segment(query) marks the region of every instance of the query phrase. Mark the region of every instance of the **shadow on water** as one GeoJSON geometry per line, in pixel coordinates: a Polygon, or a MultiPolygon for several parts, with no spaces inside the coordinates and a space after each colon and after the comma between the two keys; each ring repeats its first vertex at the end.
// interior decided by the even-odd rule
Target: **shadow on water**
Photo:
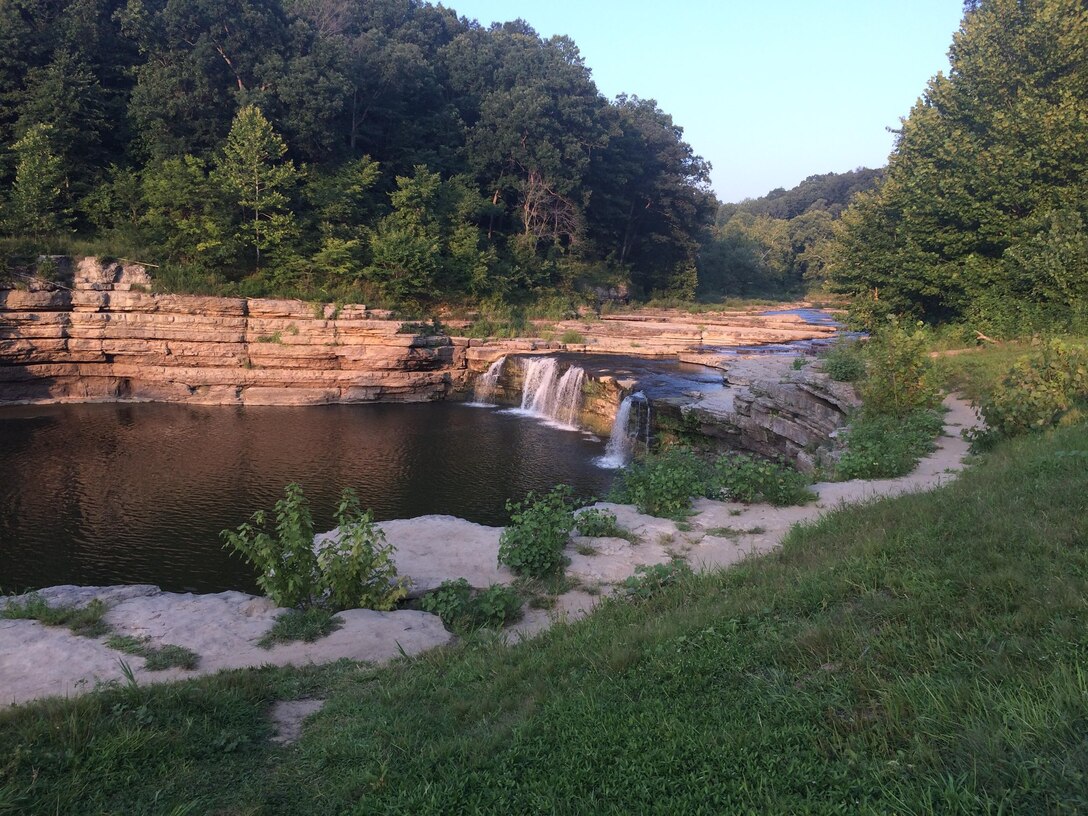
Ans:
{"type": "Polygon", "coordinates": [[[506,523],[505,502],[565,481],[581,495],[603,495],[614,475],[592,463],[604,450],[604,442],[582,433],[560,431],[494,410],[471,409],[451,402],[415,405],[342,405],[296,408],[182,406],[165,404],[8,407],[0,409],[0,589],[11,591],[56,584],[156,583],[172,591],[254,590],[248,567],[222,549],[219,532],[244,522],[255,509],[271,509],[287,482],[300,481],[312,506],[316,530],[330,529],[339,490],[352,486],[379,520],[443,512],[487,524],[506,523]]]}

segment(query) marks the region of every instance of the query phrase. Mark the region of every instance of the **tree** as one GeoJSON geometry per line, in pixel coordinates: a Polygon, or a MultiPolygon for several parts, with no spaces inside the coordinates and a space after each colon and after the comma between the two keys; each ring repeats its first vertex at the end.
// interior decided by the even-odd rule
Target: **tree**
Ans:
{"type": "Polygon", "coordinates": [[[64,164],[51,145],[52,125],[38,124],[29,128],[26,133],[13,147],[16,158],[15,178],[7,208],[6,227],[9,233],[40,238],[63,230],[70,222],[70,213],[66,205],[66,194],[64,188],[64,164]]]}
{"type": "Polygon", "coordinates": [[[236,115],[216,169],[219,181],[242,216],[238,233],[239,241],[254,250],[256,265],[260,269],[262,252],[276,247],[294,233],[294,214],[289,208],[289,194],[297,183],[299,175],[292,162],[282,160],[288,148],[256,106],[244,106],[236,115]]]}
{"type": "MultiPolygon", "coordinates": [[[[1020,261],[1024,250],[1057,221],[1070,225],[1088,215],[1088,8],[1082,0],[980,0],[969,5],[950,52],[951,72],[934,78],[901,127],[886,178],[876,195],[862,198],[842,222],[831,266],[836,288],[931,320],[968,318],[978,328],[1008,333],[1042,327],[1056,319],[1036,269],[1028,269],[1020,261]]],[[[1066,304],[1064,323],[1086,304],[1066,304]]],[[[1051,259],[1071,256],[1058,252],[1051,259]]]]}

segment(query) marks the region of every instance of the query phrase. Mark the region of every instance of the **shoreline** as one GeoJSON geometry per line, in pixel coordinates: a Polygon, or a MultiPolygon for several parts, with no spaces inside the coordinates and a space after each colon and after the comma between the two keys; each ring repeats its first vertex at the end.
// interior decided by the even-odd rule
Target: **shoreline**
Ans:
{"type": "MultiPolygon", "coordinates": [[[[87,602],[97,595],[110,607],[105,619],[118,634],[150,638],[151,645],[175,644],[194,649],[202,658],[196,670],[145,671],[141,658],[121,654],[102,643],[29,620],[0,620],[0,688],[4,689],[0,709],[49,696],[72,696],[90,691],[99,683],[125,682],[119,659],[125,658],[137,682],[170,682],[214,673],[222,669],[331,662],[342,658],[383,663],[402,654],[413,655],[454,641],[437,616],[408,609],[385,613],[357,609],[339,613],[346,626],[324,639],[311,643],[288,643],[264,651],[255,645],[280,612],[268,599],[237,592],[203,595],[164,593],[145,584],[116,587],[49,587],[37,593],[55,604],[66,596],[87,602]]],[[[783,508],[699,499],[693,503],[694,514],[683,524],[640,514],[632,506],[597,503],[617,514],[619,524],[641,538],[637,545],[622,539],[571,539],[566,553],[571,563],[566,572],[578,584],[558,597],[554,610],[526,609],[522,620],[504,630],[511,643],[542,631],[558,620],[576,620],[587,614],[640,565],[664,563],[677,554],[698,570],[722,568],[776,549],[794,523],[811,520],[841,505],[931,489],[952,479],[963,466],[969,449],[959,432],[977,423],[973,409],[961,399],[948,397],[944,431],[934,451],[920,461],[912,473],[896,479],[819,483],[812,486],[819,498],[813,504],[783,508]],[[597,554],[581,554],[577,547],[591,542],[597,554]],[[720,535],[728,527],[737,534],[720,535]]],[[[449,516],[424,516],[380,523],[397,550],[398,571],[432,588],[446,578],[466,577],[473,586],[512,582],[514,576],[496,564],[500,530],[449,516]],[[435,561],[436,552],[446,557],[444,564],[435,561]]]]}

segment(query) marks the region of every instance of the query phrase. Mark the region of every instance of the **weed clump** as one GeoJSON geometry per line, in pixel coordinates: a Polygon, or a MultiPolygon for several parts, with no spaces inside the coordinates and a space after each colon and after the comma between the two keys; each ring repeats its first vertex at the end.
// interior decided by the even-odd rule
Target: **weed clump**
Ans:
{"type": "Polygon", "coordinates": [[[539,498],[531,491],[522,502],[507,501],[506,509],[511,515],[511,522],[504,530],[500,538],[498,561],[520,575],[541,578],[561,573],[566,564],[563,552],[574,524],[572,489],[566,485],[561,485],[539,498]]]}
{"type": "Polygon", "coordinates": [[[444,581],[439,587],[422,598],[420,604],[423,610],[438,615],[449,629],[462,634],[485,628],[499,628],[520,618],[523,602],[518,593],[511,587],[495,584],[480,592],[474,592],[466,579],[444,581]]]}

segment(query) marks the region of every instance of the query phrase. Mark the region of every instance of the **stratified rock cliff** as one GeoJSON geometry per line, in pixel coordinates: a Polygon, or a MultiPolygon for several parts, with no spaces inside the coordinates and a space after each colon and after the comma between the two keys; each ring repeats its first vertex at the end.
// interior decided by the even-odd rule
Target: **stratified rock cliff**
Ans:
{"type": "Polygon", "coordinates": [[[150,294],[144,291],[150,282],[143,267],[83,258],[72,269],[71,286],[48,291],[0,290],[0,402],[149,400],[214,404],[308,404],[373,401],[422,401],[445,398],[464,366],[468,341],[400,333],[401,323],[365,306],[321,307],[299,301],[150,294]]]}

